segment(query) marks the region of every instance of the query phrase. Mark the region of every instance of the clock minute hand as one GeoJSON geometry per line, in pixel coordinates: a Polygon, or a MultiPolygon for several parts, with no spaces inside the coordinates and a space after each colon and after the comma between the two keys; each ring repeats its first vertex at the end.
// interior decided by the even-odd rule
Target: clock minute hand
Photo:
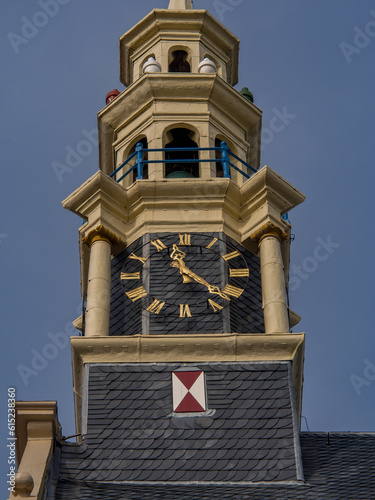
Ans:
{"type": "Polygon", "coordinates": [[[206,286],[211,294],[215,294],[220,296],[221,297],[226,300],[230,300],[230,299],[226,294],[221,291],[219,287],[210,284],[202,278],[190,270],[189,268],[185,267],[183,272],[196,281],[206,286]]]}
{"type": "Polygon", "coordinates": [[[221,291],[219,287],[212,285],[208,285],[208,289],[210,293],[219,295],[221,297],[224,299],[229,301],[231,299],[222,291],[221,291]]]}

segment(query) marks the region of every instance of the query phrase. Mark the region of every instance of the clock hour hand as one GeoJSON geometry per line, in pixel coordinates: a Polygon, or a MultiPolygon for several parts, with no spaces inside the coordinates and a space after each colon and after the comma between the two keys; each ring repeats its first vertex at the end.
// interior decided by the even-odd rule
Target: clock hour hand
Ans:
{"type": "Polygon", "coordinates": [[[183,277],[183,281],[184,283],[193,281],[194,280],[199,283],[202,284],[208,288],[208,290],[211,294],[215,294],[220,296],[227,301],[231,299],[216,286],[210,284],[198,275],[190,270],[185,264],[182,260],[176,260],[170,264],[171,266],[179,269],[183,277]]]}
{"type": "Polygon", "coordinates": [[[183,282],[186,283],[191,282],[194,280],[200,283],[204,284],[206,284],[201,281],[202,279],[188,268],[182,258],[177,259],[177,257],[171,264],[172,267],[178,268],[183,278],[183,282]]]}
{"type": "MultiPolygon", "coordinates": [[[[183,261],[186,256],[186,253],[181,250],[180,249],[175,243],[173,246],[173,251],[170,256],[171,256],[172,259],[176,261],[180,261],[185,265],[183,261]]],[[[176,267],[175,265],[174,267],[176,267]]]]}
{"type": "Polygon", "coordinates": [[[173,260],[171,264],[171,266],[179,269],[181,274],[183,278],[183,282],[185,283],[192,282],[193,280],[191,276],[190,278],[188,274],[184,271],[189,269],[185,266],[184,258],[186,257],[186,253],[179,249],[179,248],[175,243],[173,246],[173,251],[170,256],[173,260]]]}

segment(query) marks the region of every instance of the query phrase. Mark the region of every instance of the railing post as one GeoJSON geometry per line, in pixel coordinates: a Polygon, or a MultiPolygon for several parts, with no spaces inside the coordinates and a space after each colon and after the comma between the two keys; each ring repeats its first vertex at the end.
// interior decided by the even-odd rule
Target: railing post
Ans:
{"type": "Polygon", "coordinates": [[[223,168],[223,177],[226,178],[231,178],[230,172],[229,157],[229,148],[226,142],[222,141],[220,147],[221,145],[221,157],[223,168]]]}
{"type": "Polygon", "coordinates": [[[143,147],[142,143],[137,143],[135,148],[136,154],[137,176],[136,179],[137,180],[143,179],[143,147]]]}

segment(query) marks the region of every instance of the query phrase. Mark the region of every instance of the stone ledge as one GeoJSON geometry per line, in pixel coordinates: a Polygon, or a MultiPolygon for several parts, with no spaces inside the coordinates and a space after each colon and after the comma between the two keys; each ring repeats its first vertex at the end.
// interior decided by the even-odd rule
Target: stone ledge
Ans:
{"type": "Polygon", "coordinates": [[[300,415],[301,407],[303,376],[304,346],[305,333],[293,334],[233,334],[170,335],[103,337],[90,338],[80,337],[71,337],[72,351],[77,433],[81,433],[81,415],[84,365],[92,363],[148,363],[189,362],[193,363],[204,362],[275,362],[290,361],[292,365],[295,392],[298,415],[300,415]]]}

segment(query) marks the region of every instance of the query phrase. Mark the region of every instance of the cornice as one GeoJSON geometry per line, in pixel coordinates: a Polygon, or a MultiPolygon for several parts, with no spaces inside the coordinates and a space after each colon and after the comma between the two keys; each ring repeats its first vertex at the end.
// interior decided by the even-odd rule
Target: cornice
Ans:
{"type": "Polygon", "coordinates": [[[247,130],[257,124],[261,119],[262,111],[256,106],[242,96],[239,92],[217,75],[184,73],[149,73],[142,76],[125,90],[111,103],[98,113],[98,121],[115,130],[134,120],[136,116],[149,107],[156,100],[161,101],[181,103],[181,90],[183,89],[184,102],[202,102],[202,109],[196,114],[208,113],[208,106],[214,106],[226,115],[232,111],[228,116],[242,128],[247,130]],[[235,107],[236,112],[232,113],[235,107]]]}
{"type": "Polygon", "coordinates": [[[120,39],[120,80],[126,86],[130,84],[130,74],[129,61],[130,57],[135,51],[158,33],[160,37],[167,36],[169,40],[174,36],[178,38],[182,31],[186,37],[188,33],[206,36],[213,43],[231,58],[231,84],[236,85],[238,78],[238,65],[239,39],[209,13],[205,10],[196,9],[176,12],[176,11],[165,9],[155,9],[127,32],[120,39]]]}
{"type": "Polygon", "coordinates": [[[77,432],[81,432],[81,412],[84,366],[91,363],[160,363],[185,362],[196,363],[207,362],[211,363],[232,362],[274,362],[291,361],[298,412],[300,415],[303,378],[304,345],[305,333],[293,334],[241,334],[233,333],[230,334],[167,335],[106,337],[95,338],[75,337],[71,338],[77,426],[77,432]]]}
{"type": "Polygon", "coordinates": [[[28,435],[28,422],[52,422],[53,426],[53,435],[50,439],[61,438],[61,429],[57,417],[57,403],[54,401],[16,401],[16,434],[17,440],[16,442],[17,458],[18,465],[20,463],[27,443],[28,435]]]}
{"type": "Polygon", "coordinates": [[[15,403],[15,433],[14,444],[16,449],[17,463],[17,472],[14,478],[14,489],[9,496],[9,500],[21,497],[27,497],[36,500],[42,500],[44,497],[45,483],[53,452],[56,440],[61,440],[61,429],[57,417],[57,402],[45,401],[34,402],[22,401],[15,403]]]}
{"type": "MultiPolygon", "coordinates": [[[[303,201],[306,197],[268,167],[263,167],[240,187],[232,180],[223,178],[203,179],[187,179],[139,180],[126,189],[100,170],[66,199],[63,203],[64,207],[85,219],[87,223],[80,228],[81,244],[97,226],[103,226],[119,237],[121,241],[113,241],[112,254],[117,255],[128,245],[147,233],[183,232],[223,232],[237,241],[254,253],[258,251],[257,242],[264,228],[276,227],[280,235],[285,237],[291,226],[279,216],[303,201]]],[[[89,254],[81,248],[81,277],[83,294],[86,289],[88,262],[89,254]]]]}

